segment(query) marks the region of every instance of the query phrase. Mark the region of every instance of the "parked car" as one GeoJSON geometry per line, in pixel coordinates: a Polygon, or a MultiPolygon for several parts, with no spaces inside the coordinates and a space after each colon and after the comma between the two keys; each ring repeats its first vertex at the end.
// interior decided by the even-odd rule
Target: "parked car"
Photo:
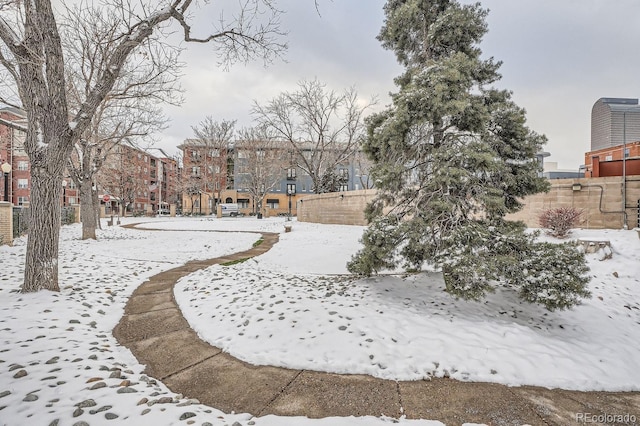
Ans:
{"type": "Polygon", "coordinates": [[[221,209],[221,215],[224,217],[235,217],[239,215],[239,207],[237,203],[221,203],[219,205],[221,209]]]}

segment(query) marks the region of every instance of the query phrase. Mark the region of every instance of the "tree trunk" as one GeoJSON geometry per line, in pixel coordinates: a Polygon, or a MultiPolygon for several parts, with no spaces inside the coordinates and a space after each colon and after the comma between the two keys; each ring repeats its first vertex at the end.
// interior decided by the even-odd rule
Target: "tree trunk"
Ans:
{"type": "Polygon", "coordinates": [[[100,218],[101,208],[101,204],[99,199],[98,198],[98,194],[97,189],[94,190],[92,185],[92,198],[91,205],[92,210],[97,226],[98,229],[102,229],[100,218]]]}
{"type": "Polygon", "coordinates": [[[61,175],[52,175],[42,167],[31,167],[31,192],[29,214],[29,233],[27,245],[24,282],[21,289],[22,292],[34,292],[43,289],[54,291],[59,291],[58,278],[58,264],[59,238],[61,214],[62,179],[61,175]]]}
{"type": "Polygon", "coordinates": [[[80,187],[80,191],[81,205],[88,207],[81,209],[82,231],[82,240],[91,239],[96,240],[96,216],[93,204],[93,196],[92,183],[90,179],[84,179],[80,187]]]}

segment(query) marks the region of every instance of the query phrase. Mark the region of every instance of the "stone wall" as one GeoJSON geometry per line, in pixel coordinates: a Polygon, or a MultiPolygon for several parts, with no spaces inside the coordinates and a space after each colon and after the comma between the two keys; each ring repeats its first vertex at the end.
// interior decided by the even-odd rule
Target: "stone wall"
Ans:
{"type": "Polygon", "coordinates": [[[365,208],[368,202],[372,200],[375,195],[375,190],[360,190],[335,193],[330,193],[307,196],[301,199],[297,202],[297,217],[298,221],[331,224],[360,225],[366,225],[364,213],[365,208]]]}
{"type": "MultiPolygon", "coordinates": [[[[574,207],[584,211],[581,227],[595,229],[620,229],[623,225],[622,202],[622,177],[608,177],[604,178],[560,179],[551,181],[552,189],[547,193],[539,194],[525,198],[523,211],[506,217],[511,220],[521,220],[531,227],[538,227],[538,217],[543,210],[564,206],[574,207]]],[[[375,197],[375,190],[361,190],[308,196],[297,202],[298,221],[333,224],[366,225],[364,211],[365,205],[375,197]]],[[[638,227],[638,203],[640,199],[640,176],[627,177],[626,202],[627,224],[628,228],[638,227]]]]}
{"type": "MultiPolygon", "coordinates": [[[[551,181],[552,187],[548,193],[538,194],[525,198],[523,210],[515,214],[507,216],[508,219],[524,221],[529,227],[538,227],[538,217],[543,210],[560,207],[573,207],[583,210],[581,227],[592,229],[619,229],[623,228],[622,183],[622,177],[606,177],[604,178],[563,179],[551,181]]],[[[638,226],[638,202],[640,198],[640,176],[627,177],[626,200],[627,227],[633,228],[638,226]]]]}
{"type": "Polygon", "coordinates": [[[12,204],[9,202],[0,201],[0,244],[11,244],[13,241],[13,211],[12,204]]]}

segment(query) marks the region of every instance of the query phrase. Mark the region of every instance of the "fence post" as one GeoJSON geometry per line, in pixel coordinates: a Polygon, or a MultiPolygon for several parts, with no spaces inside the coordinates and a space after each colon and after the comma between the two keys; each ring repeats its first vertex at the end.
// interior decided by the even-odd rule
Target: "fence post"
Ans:
{"type": "Polygon", "coordinates": [[[11,203],[2,201],[0,204],[0,244],[12,244],[13,240],[13,211],[11,203]]]}

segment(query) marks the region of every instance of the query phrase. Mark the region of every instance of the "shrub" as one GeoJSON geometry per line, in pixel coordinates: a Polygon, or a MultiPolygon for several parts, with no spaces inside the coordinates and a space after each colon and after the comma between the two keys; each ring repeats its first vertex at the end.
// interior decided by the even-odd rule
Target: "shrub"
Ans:
{"type": "Polygon", "coordinates": [[[572,207],[559,207],[559,208],[543,210],[538,219],[541,227],[546,229],[548,234],[557,238],[564,238],[569,235],[571,228],[573,228],[580,222],[582,211],[572,207]]]}

